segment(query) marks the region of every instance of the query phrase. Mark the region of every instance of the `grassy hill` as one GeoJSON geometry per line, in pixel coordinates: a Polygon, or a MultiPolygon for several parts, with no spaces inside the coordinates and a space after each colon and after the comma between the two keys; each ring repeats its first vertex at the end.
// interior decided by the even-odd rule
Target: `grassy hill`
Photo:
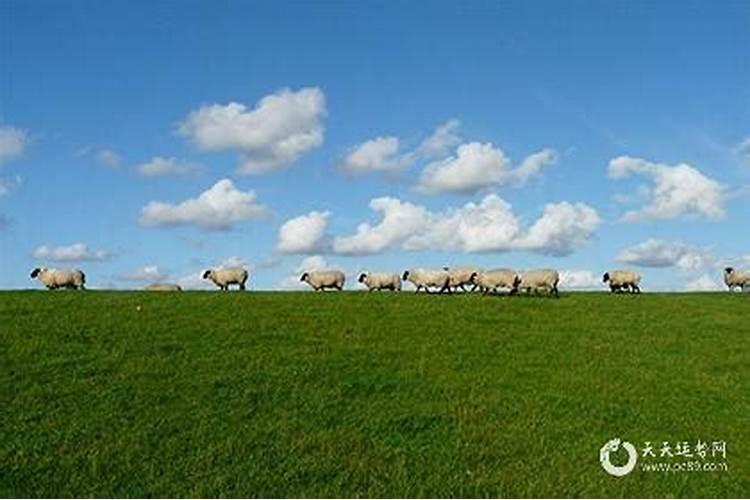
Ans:
{"type": "Polygon", "coordinates": [[[644,294],[639,297],[565,293],[562,298],[396,295],[356,293],[242,293],[44,292],[0,292],[0,493],[4,496],[385,496],[646,496],[749,496],[750,484],[750,298],[747,294],[644,294]],[[599,465],[599,447],[615,436],[631,441],[640,449],[645,441],[727,441],[727,472],[657,473],[638,470],[620,479],[606,474],[599,465]]]}

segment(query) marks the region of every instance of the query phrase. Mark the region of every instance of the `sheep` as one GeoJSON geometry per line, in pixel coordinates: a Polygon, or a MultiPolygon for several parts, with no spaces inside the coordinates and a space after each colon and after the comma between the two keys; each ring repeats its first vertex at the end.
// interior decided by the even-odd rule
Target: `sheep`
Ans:
{"type": "Polygon", "coordinates": [[[370,292],[376,290],[384,290],[401,291],[402,285],[401,279],[399,275],[395,273],[380,273],[364,272],[359,275],[358,282],[360,283],[364,283],[370,292]]]}
{"type": "Polygon", "coordinates": [[[625,291],[629,291],[632,293],[640,293],[640,289],[639,285],[641,280],[640,274],[632,271],[616,270],[615,271],[605,272],[602,279],[603,283],[609,283],[611,293],[617,293],[624,289],[625,291]]]}
{"type": "Polygon", "coordinates": [[[245,290],[249,274],[247,270],[239,267],[231,267],[229,268],[211,269],[204,271],[202,278],[211,280],[223,291],[228,291],[231,284],[235,284],[239,285],[239,290],[245,290]]]}
{"type": "Polygon", "coordinates": [[[480,288],[483,294],[494,292],[497,292],[498,288],[507,288],[512,290],[514,287],[514,283],[517,275],[516,271],[509,269],[495,269],[493,270],[473,273],[471,278],[473,283],[480,288]]]}
{"type": "Polygon", "coordinates": [[[345,276],[343,272],[336,270],[332,270],[328,271],[316,271],[304,272],[299,281],[308,283],[315,291],[322,291],[327,288],[332,288],[340,291],[343,289],[345,282],[345,276]]]}
{"type": "Polygon", "coordinates": [[[741,290],[750,289],[750,273],[730,267],[726,267],[724,270],[724,281],[730,291],[734,291],[735,288],[740,287],[741,290]]]}
{"type": "Polygon", "coordinates": [[[472,282],[472,276],[477,273],[481,273],[481,269],[474,267],[453,268],[444,267],[443,270],[448,272],[449,276],[449,286],[457,290],[459,288],[466,293],[465,285],[472,285],[472,292],[478,288],[476,284],[472,282]]]}
{"type": "Polygon", "coordinates": [[[166,292],[169,291],[182,291],[182,287],[178,284],[162,283],[153,283],[155,284],[150,284],[143,288],[146,291],[162,291],[166,292]]]}
{"type": "Polygon", "coordinates": [[[416,293],[423,287],[427,293],[430,293],[430,287],[439,287],[439,294],[446,290],[451,293],[449,281],[449,273],[444,270],[414,269],[410,269],[403,272],[402,280],[409,281],[416,286],[416,293]]]}
{"type": "Polygon", "coordinates": [[[525,289],[530,292],[532,289],[536,292],[540,289],[544,289],[549,291],[549,293],[559,297],[558,285],[560,280],[558,271],[551,269],[537,269],[523,272],[518,274],[514,281],[514,286],[511,293],[516,294],[521,289],[525,289]]]}
{"type": "Polygon", "coordinates": [[[50,290],[61,288],[85,289],[85,275],[80,269],[59,269],[35,268],[30,275],[31,278],[37,278],[50,290]]]}

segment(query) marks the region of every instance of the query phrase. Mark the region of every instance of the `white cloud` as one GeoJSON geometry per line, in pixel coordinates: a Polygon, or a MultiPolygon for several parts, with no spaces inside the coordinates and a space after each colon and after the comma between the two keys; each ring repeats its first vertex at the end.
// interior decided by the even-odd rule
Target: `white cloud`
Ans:
{"type": "Polygon", "coordinates": [[[297,91],[282,89],[259,100],[253,109],[235,101],[225,105],[216,104],[205,106],[191,112],[178,128],[178,133],[189,139],[198,149],[206,151],[222,151],[233,150],[241,153],[241,161],[237,171],[242,174],[260,174],[270,172],[291,164],[306,152],[321,145],[324,137],[324,127],[322,121],[326,114],[325,97],[320,88],[304,88],[297,91]]]}
{"type": "Polygon", "coordinates": [[[639,244],[628,248],[621,252],[617,259],[621,262],[646,267],[677,267],[686,271],[694,271],[710,267],[716,264],[716,260],[709,250],[677,241],[667,241],[655,239],[649,239],[639,244]]]}
{"type": "Polygon", "coordinates": [[[150,226],[168,226],[192,224],[204,229],[215,230],[229,229],[236,223],[259,218],[267,212],[267,208],[258,203],[254,191],[243,192],[237,189],[230,179],[222,179],[197,197],[175,204],[156,201],[151,201],[143,208],[140,220],[143,225],[150,226]]]}
{"type": "Polygon", "coordinates": [[[456,155],[428,164],[422,172],[417,186],[418,190],[428,193],[474,193],[487,187],[510,185],[522,185],[532,177],[538,175],[543,167],[557,162],[557,153],[550,149],[545,149],[526,158],[519,167],[513,169],[511,163],[502,150],[489,143],[470,142],[460,145],[456,151],[456,155]]]}
{"type": "Polygon", "coordinates": [[[5,125],[0,127],[0,166],[4,163],[8,162],[21,156],[26,148],[29,141],[27,131],[11,126],[5,125]]]}
{"type": "Polygon", "coordinates": [[[292,254],[316,253],[322,251],[325,245],[325,233],[331,213],[327,211],[322,212],[316,211],[312,211],[307,214],[293,218],[285,222],[281,227],[278,234],[277,251],[281,253],[292,254]]]}
{"type": "Polygon", "coordinates": [[[123,279],[130,281],[151,282],[156,282],[164,280],[168,275],[160,270],[157,265],[146,265],[123,275],[123,279]]]}
{"type": "Polygon", "coordinates": [[[373,172],[381,172],[399,170],[404,167],[403,157],[399,156],[399,138],[388,136],[390,137],[379,137],[365,142],[351,149],[342,161],[341,168],[345,171],[352,174],[361,174],[373,172]]]}
{"type": "Polygon", "coordinates": [[[189,163],[180,161],[173,157],[166,158],[157,156],[145,163],[138,165],[136,168],[140,175],[148,177],[175,175],[186,175],[194,172],[198,169],[196,165],[189,163]]]}
{"type": "Polygon", "coordinates": [[[522,229],[521,223],[509,204],[495,194],[491,194],[484,197],[479,204],[471,202],[456,209],[451,208],[443,212],[430,212],[426,208],[393,198],[375,198],[370,203],[370,207],[381,216],[378,224],[361,223],[353,235],[334,238],[333,252],[346,255],[363,255],[380,253],[393,248],[402,248],[408,250],[455,250],[469,252],[484,252],[518,250],[529,250],[554,255],[567,255],[590,240],[600,222],[599,216],[594,209],[584,204],[572,204],[565,202],[547,205],[542,215],[525,233],[522,229]]]}
{"type": "Polygon", "coordinates": [[[68,261],[100,261],[105,260],[111,257],[111,253],[104,250],[92,250],[88,248],[86,244],[79,242],[66,246],[51,247],[43,245],[35,249],[32,255],[35,259],[55,261],[63,262],[68,261]]]}
{"type": "Polygon", "coordinates": [[[694,167],[684,163],[673,166],[649,162],[645,160],[625,156],[621,156],[610,161],[608,169],[609,176],[614,179],[624,178],[632,174],[640,174],[651,178],[654,186],[648,190],[647,202],[645,206],[639,210],[629,211],[624,214],[623,220],[632,221],[654,219],[669,219],[684,215],[702,216],[711,219],[720,219],[724,217],[725,187],[716,181],[707,177],[694,167]]]}
{"type": "Polygon", "coordinates": [[[22,179],[20,175],[16,175],[15,177],[11,178],[0,178],[0,198],[8,195],[22,184],[22,179]]]}
{"type": "Polygon", "coordinates": [[[564,288],[571,289],[591,290],[600,289],[602,285],[601,279],[594,275],[593,271],[587,270],[565,270],[560,273],[560,286],[564,288]]]}
{"type": "Polygon", "coordinates": [[[416,154],[420,157],[425,158],[433,158],[441,156],[448,153],[451,149],[461,143],[461,137],[458,132],[461,125],[458,120],[452,119],[445,123],[437,126],[432,134],[423,141],[416,150],[416,154]]]}
{"type": "Polygon", "coordinates": [[[723,282],[716,277],[706,274],[702,275],[685,283],[685,290],[694,292],[703,291],[721,291],[727,289],[723,282]]]}
{"type": "Polygon", "coordinates": [[[601,223],[601,219],[595,209],[583,203],[572,204],[568,202],[546,204],[542,217],[531,226],[527,234],[520,242],[521,247],[535,250],[552,255],[566,255],[572,253],[575,249],[584,245],[591,237],[601,223]]]}
{"type": "Polygon", "coordinates": [[[110,149],[100,149],[94,156],[96,162],[103,166],[114,169],[119,168],[122,164],[122,158],[119,154],[114,151],[110,149]]]}
{"type": "Polygon", "coordinates": [[[733,151],[745,166],[750,167],[750,135],[742,141],[733,148],[733,151]]]}
{"type": "Polygon", "coordinates": [[[431,135],[426,138],[414,149],[401,152],[401,142],[397,137],[389,136],[379,137],[364,142],[351,148],[340,164],[340,168],[344,171],[351,174],[384,173],[397,173],[413,165],[418,161],[435,158],[445,154],[461,140],[458,132],[461,123],[457,120],[451,120],[437,126],[431,135]]]}

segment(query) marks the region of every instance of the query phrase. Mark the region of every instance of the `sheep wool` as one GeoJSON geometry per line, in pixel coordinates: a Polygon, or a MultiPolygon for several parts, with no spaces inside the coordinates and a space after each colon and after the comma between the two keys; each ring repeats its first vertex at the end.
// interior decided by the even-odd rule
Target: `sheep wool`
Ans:
{"type": "Polygon", "coordinates": [[[475,273],[472,277],[472,282],[479,287],[483,294],[495,292],[502,288],[513,289],[515,280],[517,275],[516,271],[511,269],[493,269],[493,270],[475,273]]]}
{"type": "Polygon", "coordinates": [[[734,289],[739,287],[742,290],[750,289],[750,272],[740,270],[730,267],[724,268],[724,281],[730,291],[734,291],[734,289]]]}
{"type": "Polygon", "coordinates": [[[365,284],[369,291],[382,290],[400,291],[402,286],[401,277],[396,273],[386,273],[364,272],[359,275],[358,282],[365,284]]]}
{"type": "Polygon", "coordinates": [[[515,279],[513,293],[517,293],[519,290],[524,289],[530,291],[546,290],[551,294],[559,296],[558,284],[560,279],[558,271],[551,269],[540,269],[521,272],[515,279]]]}
{"type": "Polygon", "coordinates": [[[85,289],[85,275],[80,269],[58,269],[36,268],[30,274],[31,278],[37,278],[50,290],[61,288],[85,289]]]}
{"type": "Polygon", "coordinates": [[[339,290],[343,289],[345,282],[345,276],[343,272],[336,270],[330,270],[328,271],[312,271],[303,273],[300,279],[301,282],[306,282],[316,291],[321,291],[327,288],[339,290]]]}
{"type": "Polygon", "coordinates": [[[410,269],[403,273],[402,280],[410,282],[416,286],[416,293],[423,287],[429,294],[431,286],[437,288],[440,293],[444,291],[451,293],[449,278],[449,273],[444,270],[416,269],[410,269]]]}
{"type": "Polygon", "coordinates": [[[621,270],[615,270],[613,271],[605,272],[602,279],[603,283],[609,283],[611,293],[619,292],[622,290],[629,291],[632,293],[640,293],[640,287],[641,275],[633,271],[621,270]]]}
{"type": "Polygon", "coordinates": [[[223,291],[229,290],[229,285],[235,284],[238,285],[240,290],[245,290],[249,274],[245,268],[231,267],[232,268],[210,269],[205,271],[202,275],[203,279],[209,279],[213,282],[223,291]]]}

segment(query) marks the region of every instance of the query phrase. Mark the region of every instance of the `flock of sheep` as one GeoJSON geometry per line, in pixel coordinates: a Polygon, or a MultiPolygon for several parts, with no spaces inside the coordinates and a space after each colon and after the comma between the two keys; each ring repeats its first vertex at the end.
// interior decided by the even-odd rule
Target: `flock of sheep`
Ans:
{"type": "MultiPolygon", "coordinates": [[[[537,293],[543,291],[551,295],[559,296],[560,273],[552,269],[539,269],[518,272],[510,269],[497,269],[485,271],[474,267],[440,269],[409,269],[401,275],[394,273],[362,272],[357,279],[370,291],[381,290],[401,291],[403,281],[410,281],[418,292],[423,289],[428,293],[451,293],[458,290],[471,291],[478,289],[484,294],[508,290],[512,295],[522,291],[537,293]]],[[[69,288],[85,289],[85,275],[80,269],[59,269],[35,268],[30,276],[38,279],[49,289],[69,288]]],[[[202,275],[203,279],[210,280],[222,290],[228,290],[230,285],[236,285],[244,291],[250,275],[245,268],[231,267],[206,270],[202,275]]],[[[617,270],[604,273],[602,279],[612,293],[640,293],[641,275],[632,271],[617,270]]],[[[337,270],[311,271],[303,273],[300,279],[317,291],[328,289],[343,290],[345,282],[345,274],[337,270]]],[[[750,290],[750,273],[727,266],[724,270],[724,281],[730,291],[737,289],[750,290]]],[[[177,284],[157,283],[144,288],[150,291],[181,291],[181,287],[177,284]]]]}

